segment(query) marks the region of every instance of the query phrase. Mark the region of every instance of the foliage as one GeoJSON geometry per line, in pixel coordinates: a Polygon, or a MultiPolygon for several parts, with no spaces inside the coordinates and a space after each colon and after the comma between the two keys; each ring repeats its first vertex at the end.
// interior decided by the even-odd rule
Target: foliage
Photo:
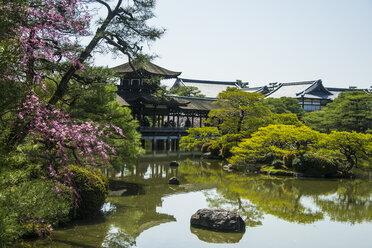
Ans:
{"type": "Polygon", "coordinates": [[[277,114],[273,115],[273,124],[294,125],[297,126],[302,126],[303,124],[298,118],[295,114],[291,113],[280,113],[282,114],[277,114]]]}
{"type": "Polygon", "coordinates": [[[110,156],[110,164],[116,167],[122,166],[125,163],[132,162],[143,152],[140,146],[140,134],[137,130],[138,125],[137,121],[133,120],[130,109],[122,107],[116,100],[116,86],[110,81],[113,81],[109,70],[101,68],[90,68],[89,74],[100,74],[103,78],[98,82],[87,85],[83,87],[78,83],[71,85],[67,96],[70,96],[69,101],[65,108],[67,109],[73,119],[79,119],[87,122],[92,121],[102,126],[115,126],[121,129],[125,135],[124,139],[117,135],[115,138],[105,139],[108,145],[115,148],[115,154],[110,156]],[[106,74],[106,78],[102,76],[106,74]]]}
{"type": "Polygon", "coordinates": [[[372,134],[366,134],[354,132],[342,132],[332,131],[329,135],[325,135],[320,144],[324,148],[320,151],[330,156],[338,158],[343,158],[347,166],[342,169],[348,171],[352,169],[355,165],[357,167],[361,159],[370,160],[372,153],[372,134]]]}
{"type": "MultiPolygon", "coordinates": [[[[91,153],[99,154],[104,160],[114,150],[101,141],[103,131],[96,125],[90,122],[72,121],[61,103],[69,100],[68,92],[73,78],[84,87],[92,83],[87,76],[82,80],[82,71],[88,68],[83,64],[98,46],[104,50],[119,51],[131,59],[141,53],[141,44],[149,41],[153,41],[160,37],[164,30],[148,26],[147,21],[154,16],[152,12],[155,2],[151,0],[137,0],[124,3],[122,0],[117,0],[116,5],[112,7],[104,1],[62,1],[49,0],[45,1],[28,1],[18,2],[5,1],[5,5],[0,9],[8,18],[6,29],[13,31],[8,34],[1,34],[5,38],[1,45],[2,51],[5,46],[8,54],[16,54],[15,58],[6,60],[7,67],[2,67],[1,85],[8,91],[7,83],[23,89],[20,94],[12,94],[4,95],[6,108],[1,110],[2,123],[1,128],[5,134],[2,138],[7,149],[13,149],[24,141],[28,134],[32,134],[35,142],[41,142],[51,157],[56,154],[61,157],[64,164],[68,162],[70,156],[80,161],[84,157],[91,157],[91,153]],[[107,9],[107,16],[98,22],[98,28],[91,40],[85,47],[78,44],[79,38],[88,34],[88,30],[90,22],[90,14],[89,3],[95,3],[107,9]],[[54,83],[55,87],[47,89],[48,79],[54,83]],[[48,95],[43,93],[49,89],[48,95]],[[17,15],[19,20],[12,15],[17,15]],[[88,141],[88,136],[93,142],[88,141]]],[[[89,77],[95,82],[100,80],[99,75],[95,74],[96,78],[89,77]]],[[[121,133],[121,129],[113,127],[117,133],[121,133]]]]}
{"type": "Polygon", "coordinates": [[[230,88],[218,94],[216,105],[219,107],[210,111],[206,123],[212,126],[216,126],[221,130],[222,134],[239,134],[243,136],[246,136],[255,131],[261,126],[265,125],[265,123],[269,123],[271,119],[271,111],[265,108],[262,103],[265,96],[259,93],[248,93],[235,88],[230,88]]]}
{"type": "MultiPolygon", "coordinates": [[[[2,179],[5,183],[0,196],[5,201],[16,202],[6,193],[10,192],[19,198],[21,210],[17,210],[17,204],[13,204],[15,215],[9,212],[9,221],[0,225],[7,230],[16,222],[30,224],[29,228],[44,235],[48,233],[40,217],[53,224],[64,218],[67,207],[63,204],[67,201],[63,198],[53,198],[58,194],[63,196],[65,188],[69,190],[69,196],[77,192],[78,188],[73,188],[71,171],[60,169],[69,163],[84,164],[95,164],[108,163],[110,154],[122,153],[112,159],[117,163],[124,157],[131,159],[139,153],[138,142],[138,134],[135,130],[136,124],[130,116],[129,110],[123,109],[115,101],[113,84],[103,85],[107,80],[106,72],[99,74],[99,69],[91,68],[87,65],[93,52],[111,51],[118,55],[126,55],[130,61],[142,53],[142,44],[146,44],[159,38],[164,30],[149,26],[147,22],[153,17],[154,0],[115,1],[53,0],[38,1],[1,0],[0,19],[0,136],[1,166],[10,170],[17,169],[14,173],[7,172],[2,179]],[[98,28],[92,33],[89,43],[80,43],[81,38],[89,34],[90,16],[99,5],[107,10],[107,15],[96,23],[98,28]],[[89,108],[90,101],[103,105],[89,108]],[[109,111],[105,116],[100,111],[109,111]],[[129,133],[124,134],[122,128],[129,133]],[[40,209],[36,209],[36,205],[35,200],[40,209]],[[53,209],[58,209],[57,215],[53,209]],[[18,215],[16,211],[24,213],[18,215]],[[124,135],[128,140],[123,140],[124,135]]],[[[4,232],[8,241],[26,233],[22,230],[18,232],[4,232]]],[[[91,179],[100,183],[100,177],[92,175],[91,179]]],[[[5,212],[1,209],[2,217],[5,212]]]]}
{"type": "Polygon", "coordinates": [[[338,171],[339,165],[336,160],[327,157],[311,154],[305,154],[304,156],[297,158],[293,159],[292,166],[295,171],[302,173],[307,176],[322,177],[329,177],[336,176],[338,171]]]}
{"type": "Polygon", "coordinates": [[[69,169],[73,173],[72,180],[72,184],[74,188],[78,189],[78,207],[74,216],[79,217],[86,217],[93,216],[98,214],[107,196],[108,192],[108,180],[98,169],[93,167],[89,168],[85,168],[78,166],[72,165],[67,168],[62,169],[65,170],[69,169]]]}
{"type": "Polygon", "coordinates": [[[50,180],[44,180],[37,179],[22,182],[14,186],[6,188],[6,190],[0,190],[0,246],[9,244],[22,237],[29,236],[35,236],[44,237],[50,234],[54,226],[69,220],[69,213],[72,208],[72,196],[70,192],[67,188],[63,188],[62,193],[58,196],[54,190],[54,182],[50,180]]]}
{"type": "Polygon", "coordinates": [[[344,91],[334,101],[330,103],[321,111],[308,113],[304,118],[305,123],[315,129],[324,132],[329,132],[333,130],[338,131],[345,131],[352,132],[350,131],[363,132],[371,132],[372,126],[372,94],[362,91],[344,91]]]}
{"type": "Polygon", "coordinates": [[[363,160],[369,160],[372,152],[372,135],[353,132],[338,132],[334,131],[330,134],[323,134],[313,130],[306,126],[282,125],[271,125],[261,128],[248,139],[244,139],[238,146],[232,149],[233,157],[228,161],[232,163],[259,163],[265,161],[268,154],[274,153],[276,157],[282,158],[284,165],[288,168],[294,167],[296,171],[307,173],[312,176],[331,175],[335,175],[335,170],[339,170],[348,171],[358,165],[358,161],[363,160]]]}
{"type": "Polygon", "coordinates": [[[214,148],[218,147],[220,150],[220,155],[225,157],[230,155],[229,150],[234,146],[242,139],[249,136],[260,127],[273,122],[273,115],[270,110],[263,106],[262,101],[263,103],[264,96],[259,93],[248,93],[235,88],[228,88],[228,89],[220,93],[215,104],[219,107],[215,109],[211,110],[205,123],[207,125],[217,127],[221,133],[221,137],[212,142],[214,148]]]}
{"type": "MultiPolygon", "coordinates": [[[[187,145],[182,143],[193,144],[196,140],[198,141],[197,145],[200,145],[206,142],[210,142],[209,149],[214,151],[218,150],[219,156],[227,158],[231,156],[230,148],[237,146],[242,139],[249,138],[252,133],[256,131],[261,127],[271,124],[283,124],[299,126],[303,125],[298,119],[296,115],[292,113],[273,114],[269,109],[264,106],[264,95],[257,93],[250,93],[234,88],[228,88],[227,90],[220,93],[217,98],[216,104],[217,108],[210,111],[208,118],[205,122],[205,125],[215,127],[219,132],[217,135],[217,130],[213,139],[204,140],[198,136],[201,135],[192,133],[187,137],[184,138],[180,141],[182,146],[187,147],[187,145]]],[[[199,133],[208,133],[210,127],[199,128],[199,133]]],[[[196,144],[191,146],[196,147],[196,144]]]]}
{"type": "Polygon", "coordinates": [[[283,167],[284,163],[282,160],[276,159],[278,160],[274,160],[271,165],[276,169],[279,169],[283,167]]]}
{"type": "Polygon", "coordinates": [[[174,87],[170,89],[168,93],[180,96],[197,97],[205,97],[205,95],[201,94],[201,92],[197,87],[191,86],[181,86],[177,87],[174,87]]]}
{"type": "Polygon", "coordinates": [[[210,143],[211,141],[216,140],[219,135],[220,137],[220,131],[215,127],[204,127],[202,128],[189,128],[187,131],[188,135],[187,136],[183,136],[180,141],[180,147],[182,147],[186,149],[186,150],[190,150],[196,148],[201,148],[202,145],[206,143],[210,143]]]}
{"type": "Polygon", "coordinates": [[[233,148],[232,152],[234,155],[229,161],[233,163],[248,162],[256,162],[256,161],[264,158],[264,156],[270,152],[274,152],[276,156],[282,157],[287,154],[293,154],[297,156],[301,156],[306,153],[312,150],[317,143],[320,137],[320,133],[309,128],[310,127],[302,126],[298,127],[293,125],[284,125],[270,125],[265,127],[261,127],[258,131],[253,134],[251,138],[243,140],[238,146],[233,148]]]}
{"type": "Polygon", "coordinates": [[[300,118],[306,113],[298,103],[300,102],[296,99],[288,97],[274,98],[269,98],[271,97],[264,99],[264,106],[270,109],[272,112],[277,114],[290,113],[296,114],[298,118],[302,119],[300,118]]]}

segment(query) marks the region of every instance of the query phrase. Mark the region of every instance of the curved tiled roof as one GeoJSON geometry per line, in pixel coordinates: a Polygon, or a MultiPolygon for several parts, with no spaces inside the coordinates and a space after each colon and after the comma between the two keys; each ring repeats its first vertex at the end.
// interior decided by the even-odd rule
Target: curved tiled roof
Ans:
{"type": "Polygon", "coordinates": [[[266,97],[278,98],[283,97],[299,98],[300,96],[297,94],[300,93],[300,94],[304,92],[317,82],[318,81],[312,81],[295,82],[287,83],[280,83],[278,87],[266,95],[266,97]]]}
{"type": "Polygon", "coordinates": [[[134,70],[129,62],[112,68],[116,73],[121,74],[131,73],[136,71],[139,70],[143,70],[151,74],[168,78],[174,78],[178,77],[181,73],[182,72],[175,72],[161,67],[157,65],[150,62],[145,62],[137,63],[133,60],[132,64],[135,70],[134,70]]]}
{"type": "Polygon", "coordinates": [[[191,86],[196,87],[202,92],[200,93],[206,96],[206,97],[213,98],[217,97],[217,95],[221,92],[225,90],[229,87],[237,87],[239,88],[236,83],[236,81],[234,82],[222,81],[199,80],[190,79],[178,78],[174,85],[185,86],[191,86]]]}

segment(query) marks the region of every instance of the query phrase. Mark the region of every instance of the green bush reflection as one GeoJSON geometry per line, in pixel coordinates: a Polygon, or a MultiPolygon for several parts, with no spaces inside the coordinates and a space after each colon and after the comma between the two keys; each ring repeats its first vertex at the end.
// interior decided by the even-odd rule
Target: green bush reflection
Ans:
{"type": "Polygon", "coordinates": [[[285,177],[270,177],[261,175],[238,173],[231,173],[221,170],[222,166],[218,164],[214,166],[209,162],[193,162],[190,160],[186,160],[179,169],[189,183],[210,183],[216,185],[217,194],[206,195],[211,208],[227,208],[240,214],[245,219],[248,226],[260,225],[264,214],[270,214],[287,221],[306,224],[325,219],[327,215],[332,221],[347,222],[352,224],[372,221],[372,182],[367,180],[353,180],[341,179],[333,180],[311,179],[306,178],[300,179],[285,177]]]}

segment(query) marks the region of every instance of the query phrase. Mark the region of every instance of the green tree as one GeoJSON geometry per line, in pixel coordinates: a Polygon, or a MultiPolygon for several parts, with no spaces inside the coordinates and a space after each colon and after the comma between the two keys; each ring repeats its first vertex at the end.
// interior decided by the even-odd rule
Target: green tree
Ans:
{"type": "Polygon", "coordinates": [[[328,104],[322,111],[308,113],[303,119],[307,125],[317,130],[329,132],[333,130],[338,131],[342,131],[371,132],[372,126],[372,94],[362,91],[347,91],[341,93],[333,102],[328,104]]]}
{"type": "Polygon", "coordinates": [[[180,96],[196,97],[200,97],[204,98],[206,96],[200,93],[202,92],[196,87],[192,86],[181,86],[179,87],[174,87],[170,89],[168,93],[180,96]]]}
{"type": "Polygon", "coordinates": [[[344,159],[346,166],[343,170],[347,171],[351,170],[354,166],[357,167],[361,159],[370,160],[372,153],[372,134],[368,134],[358,133],[354,131],[352,132],[346,132],[344,131],[340,132],[336,131],[332,131],[329,135],[324,135],[322,141],[321,139],[321,144],[326,150],[323,149],[322,151],[332,156],[340,158],[341,157],[344,159]]]}
{"type": "Polygon", "coordinates": [[[125,135],[125,139],[108,139],[107,142],[110,146],[115,147],[116,152],[110,158],[110,164],[117,168],[123,166],[123,164],[133,162],[143,151],[140,145],[140,134],[137,130],[138,126],[138,122],[132,118],[131,112],[129,108],[123,107],[117,102],[116,97],[117,88],[114,84],[115,79],[112,71],[104,68],[94,67],[87,67],[83,74],[79,74],[80,84],[74,79],[66,96],[65,107],[74,119],[85,121],[92,121],[101,125],[113,125],[121,128],[125,135]],[[83,81],[90,81],[85,85],[82,84],[83,81]]]}
{"type": "Polygon", "coordinates": [[[251,138],[245,139],[236,147],[234,147],[231,152],[235,155],[228,161],[235,164],[243,162],[255,162],[264,158],[264,156],[270,152],[274,152],[276,156],[281,157],[288,154],[293,154],[296,156],[302,156],[306,153],[312,151],[314,147],[318,142],[321,137],[320,133],[311,129],[306,126],[282,125],[270,125],[268,126],[259,128],[257,132],[253,133],[251,138]]]}
{"type": "MultiPolygon", "coordinates": [[[[219,131],[219,135],[216,135],[214,139],[209,141],[213,150],[219,149],[219,155],[223,157],[227,157],[231,156],[230,150],[233,146],[237,146],[242,139],[247,138],[261,127],[271,124],[288,124],[298,126],[302,125],[295,114],[290,113],[274,114],[263,104],[264,100],[264,95],[257,93],[250,93],[234,88],[229,88],[217,95],[216,109],[211,110],[205,123],[205,125],[217,128],[219,131]]],[[[196,144],[200,145],[200,143],[195,140],[202,141],[199,135],[194,135],[194,133],[190,133],[190,137],[181,140],[181,144],[187,141],[188,144],[196,144]]],[[[207,133],[208,130],[204,131],[202,127],[198,133],[207,133]]]]}
{"type": "Polygon", "coordinates": [[[236,145],[244,138],[248,137],[260,127],[273,122],[273,115],[270,110],[263,106],[264,95],[257,93],[250,93],[234,88],[229,88],[221,93],[220,92],[215,103],[218,108],[211,110],[205,123],[207,125],[217,127],[221,133],[221,137],[212,142],[212,146],[214,149],[219,148],[221,156],[226,157],[231,155],[229,151],[232,147],[236,145]]]}
{"type": "Polygon", "coordinates": [[[201,148],[202,145],[209,142],[214,141],[219,137],[221,136],[220,131],[215,127],[205,127],[201,128],[189,128],[187,131],[188,135],[181,138],[180,145],[182,147],[188,150],[190,150],[196,148],[201,148]]]}
{"type": "Polygon", "coordinates": [[[286,113],[293,113],[297,115],[299,119],[300,118],[305,114],[305,112],[298,103],[300,102],[296,99],[295,99],[288,97],[283,97],[279,98],[266,98],[264,101],[264,106],[265,106],[270,109],[273,113],[279,114],[286,113]]]}

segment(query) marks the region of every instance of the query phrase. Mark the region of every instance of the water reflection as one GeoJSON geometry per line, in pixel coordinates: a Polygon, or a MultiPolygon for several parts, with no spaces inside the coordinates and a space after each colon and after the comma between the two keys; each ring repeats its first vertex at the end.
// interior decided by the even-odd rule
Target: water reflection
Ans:
{"type": "MultiPolygon", "coordinates": [[[[218,161],[195,160],[184,160],[177,169],[169,167],[169,158],[139,160],[137,167],[125,168],[118,172],[107,172],[117,180],[117,190],[121,189],[123,180],[130,189],[126,195],[109,197],[105,209],[110,213],[100,219],[76,222],[64,228],[57,230],[52,240],[30,242],[20,247],[213,247],[212,243],[236,244],[243,248],[247,246],[247,239],[252,241],[255,237],[248,234],[257,227],[264,228],[266,219],[276,218],[284,221],[290,225],[324,222],[355,224],[372,222],[372,181],[364,180],[324,180],[269,177],[255,174],[231,173],[222,170],[222,162],[218,161]],[[190,228],[189,221],[192,214],[200,207],[222,208],[239,213],[245,220],[248,228],[245,234],[230,234],[218,233],[200,229],[190,228]],[[180,186],[168,186],[168,179],[176,175],[181,182],[180,186]]],[[[263,235],[269,236],[273,233],[265,233],[265,229],[260,229],[263,235]]]]}
{"type": "Polygon", "coordinates": [[[199,240],[209,243],[239,243],[239,242],[242,238],[244,234],[245,233],[232,233],[214,232],[202,229],[190,227],[190,232],[197,236],[199,240]]]}
{"type": "Polygon", "coordinates": [[[217,185],[217,194],[207,195],[208,202],[210,203],[210,207],[219,208],[226,208],[236,212],[245,217],[248,226],[261,225],[262,214],[270,214],[287,221],[306,224],[322,220],[327,216],[333,221],[346,222],[353,224],[372,221],[372,181],[360,180],[334,180],[281,178],[258,175],[248,175],[240,173],[227,173],[220,169],[211,169],[211,164],[207,162],[202,164],[193,162],[189,160],[181,164],[180,170],[189,182],[197,182],[212,183],[217,185]]]}

